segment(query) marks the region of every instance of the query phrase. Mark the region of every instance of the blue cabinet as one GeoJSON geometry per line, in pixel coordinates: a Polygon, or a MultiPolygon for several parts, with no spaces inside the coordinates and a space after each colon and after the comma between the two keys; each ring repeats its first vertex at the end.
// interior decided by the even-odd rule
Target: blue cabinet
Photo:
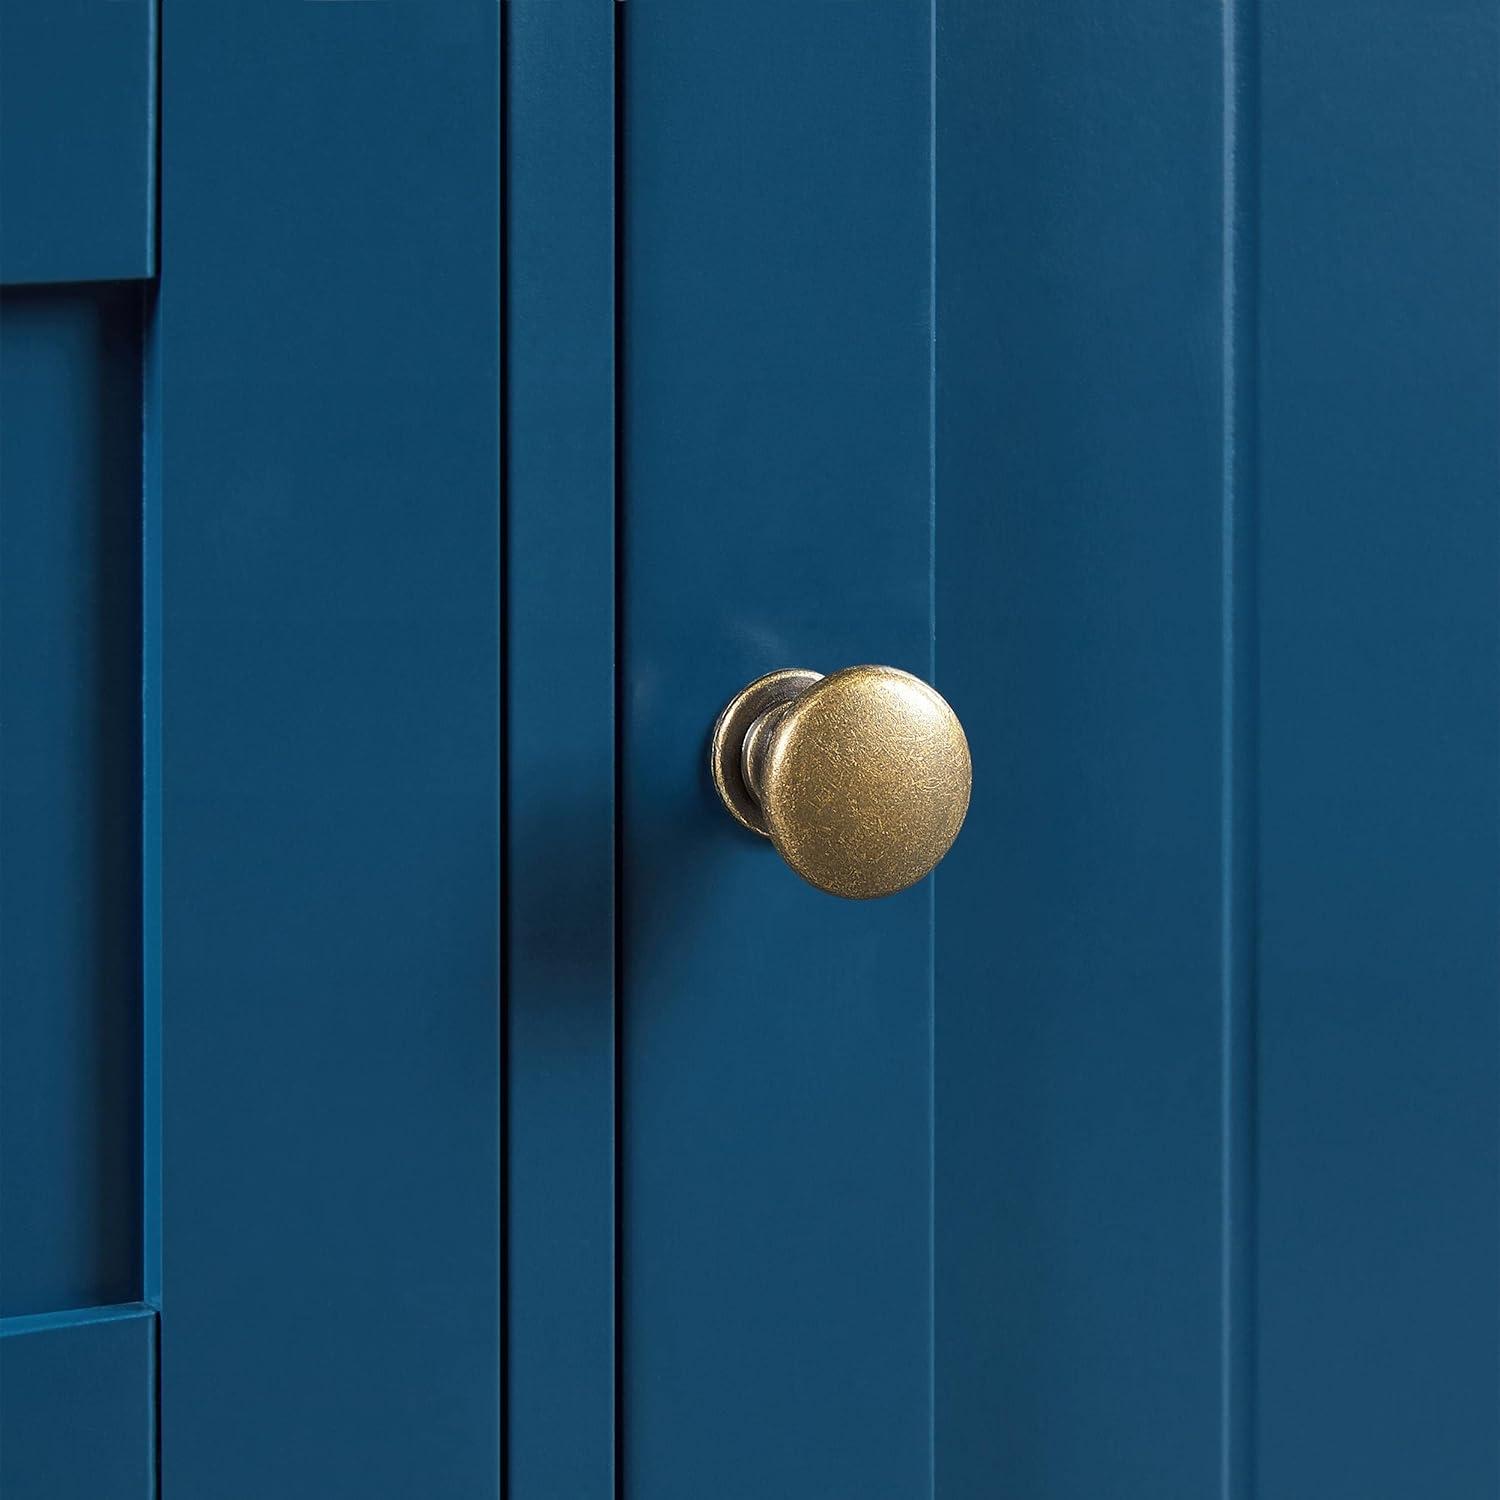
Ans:
{"type": "MultiPolygon", "coordinates": [[[[160,170],[141,222],[159,224],[157,265],[11,259],[13,243],[49,246],[36,198],[12,193],[12,97],[6,98],[0,275],[7,279],[2,337],[4,833],[0,1325],[0,1487],[7,1500],[107,1500],[147,1493],[186,1497],[493,1495],[500,1461],[500,536],[500,10],[482,0],[409,6],[166,4],[160,9],[160,88],[143,88],[141,118],[162,124],[140,155],[160,170]]],[[[3,40],[65,25],[26,0],[4,0],[3,40]]],[[[56,168],[45,176],[57,220],[85,182],[56,168]]],[[[51,115],[39,106],[14,140],[16,154],[45,139],[51,115]]],[[[114,187],[113,132],[99,129],[93,166],[114,187]]],[[[133,51],[98,47],[89,66],[135,70],[133,51]]]]}
{"type": "Polygon", "coordinates": [[[1148,0],[1114,14],[1082,0],[429,1],[421,6],[124,2],[64,38],[34,0],[0,0],[0,712],[0,1488],[6,1500],[162,1495],[164,1499],[985,1500],[1486,1500],[1500,1483],[1500,165],[1500,31],[1492,4],[1148,0]],[[968,824],[933,878],[878,902],[824,896],[724,813],[707,772],[708,731],[727,698],[764,671],[884,662],[936,684],[965,723],[975,768],[968,824]]]}

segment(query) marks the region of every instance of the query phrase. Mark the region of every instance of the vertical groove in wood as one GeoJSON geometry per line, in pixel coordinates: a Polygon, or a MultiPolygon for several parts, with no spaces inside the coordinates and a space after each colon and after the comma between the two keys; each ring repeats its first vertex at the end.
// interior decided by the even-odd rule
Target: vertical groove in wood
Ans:
{"type": "MultiPolygon", "coordinates": [[[[937,685],[937,337],[938,200],[937,193],[938,128],[937,57],[938,0],[928,0],[928,183],[929,251],[928,317],[929,347],[928,384],[929,492],[928,571],[929,681],[937,685]]],[[[928,1304],[927,1391],[928,1491],[935,1500],[937,1493],[937,1428],[936,1405],[937,1335],[937,1008],[938,998],[936,960],[939,873],[935,872],[927,882],[928,1134],[928,1304]]]]}
{"type": "Polygon", "coordinates": [[[612,1072],[612,1231],[613,1283],[612,1358],[613,1406],[612,1477],[615,1500],[624,1500],[625,1390],[623,1376],[624,1327],[623,1184],[622,1082],[623,1078],[624,975],[623,870],[625,640],[623,523],[624,415],[623,355],[625,334],[624,317],[624,101],[626,9],[613,4],[612,150],[613,154],[613,342],[612,359],[613,433],[613,503],[611,549],[612,555],[614,668],[613,689],[614,801],[612,865],[615,898],[612,913],[614,1008],[612,1072]]]}
{"type": "Polygon", "coordinates": [[[1255,377],[1257,356],[1258,126],[1256,0],[1227,0],[1223,13],[1222,512],[1222,860],[1221,1000],[1223,1013],[1222,1102],[1222,1237],[1221,1500],[1247,1500],[1254,1492],[1254,1309],[1256,964],[1255,947],[1257,859],[1257,638],[1258,634],[1255,377]]]}
{"type": "MultiPolygon", "coordinates": [[[[510,1276],[509,1135],[508,1102],[510,1094],[509,981],[511,857],[510,750],[507,719],[511,642],[509,610],[501,602],[498,656],[497,709],[499,719],[497,789],[502,834],[498,851],[500,907],[497,917],[499,991],[498,995],[497,1062],[500,1085],[499,1108],[498,1252],[497,1495],[507,1496],[510,1455],[510,1313],[508,1291],[510,1276]]],[[[509,451],[509,305],[508,282],[510,208],[509,193],[510,91],[508,87],[511,6],[500,5],[497,18],[499,179],[497,200],[499,257],[497,290],[499,391],[498,429],[501,455],[498,496],[499,564],[502,591],[508,591],[510,570],[509,473],[506,457],[509,451]]]]}
{"type": "MultiPolygon", "coordinates": [[[[142,1098],[142,1297],[159,1308],[162,1293],[161,988],[161,665],[162,604],[160,487],[161,481],[160,365],[156,319],[157,281],[144,287],[141,311],[142,362],[141,587],[141,874],[142,1098]]],[[[153,76],[152,243],[159,273],[161,133],[159,127],[162,85],[160,5],[153,7],[153,76]]]]}

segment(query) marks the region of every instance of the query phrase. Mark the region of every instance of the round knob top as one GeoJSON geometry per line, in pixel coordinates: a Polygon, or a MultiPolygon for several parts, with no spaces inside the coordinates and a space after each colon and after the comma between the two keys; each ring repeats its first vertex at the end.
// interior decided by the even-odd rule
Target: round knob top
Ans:
{"type": "Polygon", "coordinates": [[[776,672],[745,689],[720,718],[719,732],[729,719],[740,740],[740,778],[752,801],[750,818],[732,801],[720,763],[720,732],[715,735],[715,779],[736,817],[770,837],[790,866],[816,887],[843,897],[866,898],[896,893],[925,876],[950,848],[964,820],[970,795],[971,763],[964,732],[953,710],[937,692],[907,672],[884,666],[856,666],[819,678],[810,672],[776,672]],[[761,710],[746,724],[747,709],[761,710]]]}

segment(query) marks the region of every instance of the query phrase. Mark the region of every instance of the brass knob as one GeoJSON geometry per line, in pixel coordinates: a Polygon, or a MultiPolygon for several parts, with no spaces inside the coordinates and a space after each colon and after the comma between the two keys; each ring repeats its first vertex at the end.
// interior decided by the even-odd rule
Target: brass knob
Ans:
{"type": "Polygon", "coordinates": [[[912,675],[888,666],[850,666],[826,676],[800,668],[775,671],[749,684],[722,710],[711,735],[711,770],[718,793],[732,815],[746,828],[769,838],[788,864],[813,886],[842,897],[867,898],[896,893],[923,878],[949,850],[963,822],[971,793],[971,762],[966,738],[954,711],[935,690],[912,675]]]}

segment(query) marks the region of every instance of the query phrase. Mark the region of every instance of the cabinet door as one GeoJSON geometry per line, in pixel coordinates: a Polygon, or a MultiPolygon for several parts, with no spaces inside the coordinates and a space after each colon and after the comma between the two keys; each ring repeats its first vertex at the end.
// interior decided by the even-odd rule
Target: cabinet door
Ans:
{"type": "Polygon", "coordinates": [[[468,1497],[836,1500],[1486,1496],[1500,1484],[1500,948],[1500,444],[1500,57],[1493,6],[1148,0],[1113,15],[1084,0],[627,0],[106,7],[118,46],[68,48],[26,0],[4,0],[5,145],[0,318],[0,896],[0,1485],[6,1500],[468,1497]],[[763,672],[875,661],[936,683],[966,726],[975,772],[967,825],[937,874],[885,900],[845,902],[810,887],[720,806],[708,769],[709,726],[730,695],[763,672]],[[75,125],[77,90],[119,109],[98,180],[10,154],[16,99],[75,125]],[[16,72],[16,36],[74,70],[16,72]]]}
{"type": "Polygon", "coordinates": [[[499,1484],[500,12],[492,0],[438,0],[418,6],[197,3],[90,5],[4,0],[0,266],[0,308],[0,711],[3,715],[0,908],[0,1490],[8,1500],[232,1499],[496,1495],[499,1484]]]}
{"type": "MultiPolygon", "coordinates": [[[[616,400],[617,485],[618,960],[568,1016],[596,1018],[582,1043],[616,1059],[614,1114],[540,1124],[513,1116],[513,1149],[541,1141],[616,1240],[590,1243],[590,1344],[616,1361],[612,1404],[580,1366],[575,1404],[511,1415],[516,1496],[590,1455],[591,1493],[675,1497],[1129,1497],[1489,1495],[1497,1483],[1497,751],[1497,50],[1492,6],[1132,5],[920,0],[719,6],[640,0],[614,9],[614,61],[591,149],[615,156],[615,197],[589,200],[614,249],[616,360],[592,378],[616,400]],[[969,823],[932,881],[882,902],[847,905],[808,888],[719,808],[704,758],[718,708],[758,673],[872,661],[934,680],[967,725],[975,772],[969,823]]],[[[579,1065],[561,1023],[511,1054],[538,1074],[579,1065]]],[[[513,1307],[568,1294],[529,1262],[513,1307]]],[[[541,1207],[511,1234],[564,1237],[563,1210],[541,1207]]],[[[512,1351],[514,1381],[532,1383],[541,1340],[512,1351]]]]}

